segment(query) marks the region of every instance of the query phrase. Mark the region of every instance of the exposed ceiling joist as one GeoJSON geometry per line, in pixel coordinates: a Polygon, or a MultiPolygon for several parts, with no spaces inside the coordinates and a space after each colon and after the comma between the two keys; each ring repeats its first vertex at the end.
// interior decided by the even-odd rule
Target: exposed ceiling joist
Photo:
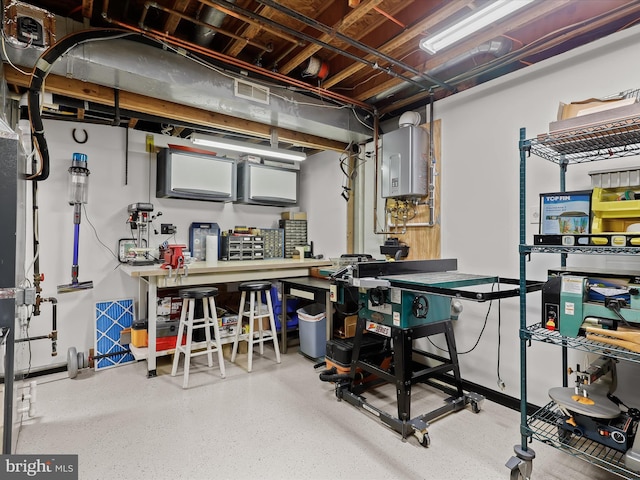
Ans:
{"type": "MultiPolygon", "coordinates": [[[[169,34],[174,34],[181,20],[179,16],[170,15],[165,22],[163,30],[169,34]]],[[[173,10],[180,12],[185,12],[190,3],[190,0],[174,0],[172,7],[172,11],[173,10]]]]}
{"type": "MultiPolygon", "coordinates": [[[[538,0],[431,55],[419,50],[419,39],[438,32],[483,8],[494,0],[130,0],[123,2],[84,0],[21,0],[26,4],[64,18],[58,26],[77,23],[91,29],[119,27],[159,41],[155,47],[177,51],[193,60],[204,59],[210,64],[234,74],[241,72],[250,81],[293,92],[297,95],[326,99],[338,108],[357,108],[360,116],[354,114],[353,123],[339,127],[350,134],[354,125],[367,128],[375,114],[398,115],[408,109],[421,109],[431,92],[437,100],[633,26],[640,22],[640,0],[538,0]],[[313,56],[323,62],[316,74],[314,65],[305,65],[313,56]]],[[[32,51],[36,46],[19,39],[11,27],[18,22],[5,21],[6,46],[10,54],[20,50],[32,51]]],[[[204,113],[203,124],[242,130],[242,125],[221,119],[225,115],[204,113]]],[[[48,18],[44,23],[50,44],[70,31],[57,31],[48,18]]],[[[319,137],[324,135],[346,141],[332,130],[332,122],[325,122],[326,130],[304,129],[319,137]]],[[[250,133],[268,138],[268,126],[252,124],[250,133]]],[[[139,128],[149,127],[149,116],[140,112],[139,128]]],[[[189,104],[189,94],[170,98],[172,102],[189,104]]],[[[254,117],[278,127],[278,114],[272,111],[270,121],[254,117]]],[[[22,94],[24,86],[9,84],[9,90],[22,94]]],[[[210,103],[225,100],[217,97],[205,99],[210,103]]],[[[317,147],[323,143],[313,139],[307,142],[317,147]]],[[[265,105],[250,105],[264,113],[265,105]]],[[[294,139],[293,131],[279,137],[294,139]]],[[[286,128],[296,129],[299,124],[286,124],[286,128]]],[[[85,118],[91,118],[95,112],[86,111],[85,118]]],[[[153,52],[144,59],[152,63],[153,52]]]]}
{"type": "MultiPolygon", "coordinates": [[[[352,10],[339,22],[332,27],[336,32],[347,33],[350,27],[361,19],[375,7],[380,4],[384,0],[366,0],[352,10]]],[[[281,73],[286,74],[290,73],[293,69],[300,65],[315,53],[321,49],[320,45],[314,44],[308,46],[296,55],[279,69],[281,73]]],[[[333,37],[328,34],[324,33],[318,38],[324,42],[330,42],[333,37]]]]}
{"type": "MultiPolygon", "coordinates": [[[[462,1],[452,2],[437,12],[432,16],[418,22],[401,34],[390,40],[378,49],[385,54],[392,54],[394,50],[404,45],[410,41],[415,41],[414,39],[448,17],[471,4],[475,0],[466,0],[462,1]]],[[[323,83],[324,88],[330,88],[361,71],[366,67],[362,64],[356,63],[333,76],[323,83]]],[[[373,55],[368,55],[364,58],[372,62],[376,60],[373,55]]]]}
{"type": "MultiPolygon", "coordinates": [[[[551,2],[544,2],[535,10],[526,10],[514,17],[511,22],[498,23],[492,28],[484,30],[473,37],[473,42],[470,40],[463,41],[438,57],[437,62],[435,58],[428,60],[424,65],[422,70],[427,72],[439,65],[444,61],[450,60],[468,51],[474,47],[482,44],[502,35],[507,35],[512,31],[530,23],[535,18],[551,14],[561,8],[571,0],[559,0],[551,2]]],[[[387,91],[401,83],[395,79],[391,79],[372,87],[367,88],[365,92],[355,95],[356,98],[362,101],[387,91]]]]}

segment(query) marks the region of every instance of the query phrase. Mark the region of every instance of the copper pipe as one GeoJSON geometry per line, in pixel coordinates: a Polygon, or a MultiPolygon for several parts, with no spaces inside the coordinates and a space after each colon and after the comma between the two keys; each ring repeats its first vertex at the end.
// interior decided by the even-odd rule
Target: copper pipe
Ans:
{"type": "Polygon", "coordinates": [[[201,21],[191,17],[183,13],[163,6],[151,1],[147,1],[145,4],[143,13],[140,20],[139,25],[143,29],[147,10],[152,7],[193,23],[200,26],[234,39],[256,47],[266,52],[271,52],[274,48],[270,45],[265,45],[261,43],[253,41],[249,39],[222,29],[213,25],[201,21]]]}
{"type": "Polygon", "coordinates": [[[301,47],[306,44],[298,39],[270,26],[264,22],[252,19],[227,8],[207,0],[198,0],[200,3],[216,9],[226,14],[251,25],[256,26],[279,37],[295,44],[301,47]]]}
{"type": "Polygon", "coordinates": [[[404,24],[389,14],[377,7],[372,8],[378,13],[395,23],[404,29],[407,28],[404,24]]]}
{"type": "Polygon", "coordinates": [[[177,46],[238,67],[247,70],[305,89],[322,97],[330,98],[343,104],[356,106],[368,111],[372,111],[373,107],[363,102],[330,91],[292,78],[237,59],[205,48],[200,46],[168,35],[168,34],[147,28],[141,28],[132,26],[111,18],[103,11],[103,18],[108,22],[115,25],[151,38],[177,46]]]}

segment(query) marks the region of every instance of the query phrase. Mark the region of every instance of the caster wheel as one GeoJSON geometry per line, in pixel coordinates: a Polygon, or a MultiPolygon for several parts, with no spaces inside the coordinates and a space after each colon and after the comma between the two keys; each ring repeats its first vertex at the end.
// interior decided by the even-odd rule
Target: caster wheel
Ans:
{"type": "Polygon", "coordinates": [[[471,408],[473,413],[479,413],[481,409],[479,404],[477,403],[479,402],[471,401],[471,408]]]}
{"type": "Polygon", "coordinates": [[[77,376],[78,372],[78,361],[79,357],[75,347],[71,347],[68,349],[67,360],[68,377],[73,379],[77,376]]]}
{"type": "Polygon", "coordinates": [[[423,447],[428,448],[430,445],[430,438],[428,433],[425,433],[423,436],[421,441],[420,442],[420,443],[423,447]]]}

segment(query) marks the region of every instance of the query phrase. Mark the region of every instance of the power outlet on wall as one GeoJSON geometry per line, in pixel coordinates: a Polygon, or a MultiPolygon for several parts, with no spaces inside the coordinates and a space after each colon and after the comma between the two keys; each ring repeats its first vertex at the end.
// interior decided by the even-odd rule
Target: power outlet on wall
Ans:
{"type": "Polygon", "coordinates": [[[176,233],[176,229],[175,225],[171,224],[161,224],[161,234],[174,234],[176,233]]]}

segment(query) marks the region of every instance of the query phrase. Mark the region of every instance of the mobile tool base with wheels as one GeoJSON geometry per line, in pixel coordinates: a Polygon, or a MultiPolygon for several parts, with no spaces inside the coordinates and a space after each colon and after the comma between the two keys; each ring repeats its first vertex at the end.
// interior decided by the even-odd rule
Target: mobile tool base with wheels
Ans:
{"type": "Polygon", "coordinates": [[[350,391],[348,384],[336,385],[336,395],[339,400],[344,400],[358,408],[364,410],[378,418],[385,424],[401,435],[404,442],[411,435],[415,436],[419,443],[427,449],[430,445],[431,441],[428,431],[429,422],[447,414],[464,409],[466,405],[471,404],[473,413],[479,413],[484,397],[475,393],[471,393],[465,394],[460,397],[450,397],[444,400],[445,404],[442,406],[429,412],[408,420],[403,420],[368,403],[365,397],[359,394],[350,391]]]}
{"type": "MultiPolygon", "coordinates": [[[[349,380],[345,380],[336,385],[336,396],[341,399],[376,416],[384,423],[402,435],[402,439],[406,440],[410,435],[414,435],[423,446],[428,447],[430,440],[427,430],[428,422],[447,414],[464,409],[469,403],[474,413],[480,412],[484,397],[478,394],[463,392],[453,328],[450,320],[406,328],[390,327],[390,335],[393,340],[393,368],[389,369],[377,365],[360,352],[367,319],[359,317],[357,321],[349,380]],[[360,384],[362,373],[377,377],[377,381],[390,383],[396,385],[397,416],[392,415],[371,405],[362,394],[370,384],[360,384]],[[450,395],[442,406],[433,411],[411,418],[411,386],[416,383],[426,383],[450,395]],[[448,358],[413,348],[413,340],[444,333],[449,354],[448,358]],[[437,365],[433,367],[414,361],[414,356],[437,361],[437,365]]],[[[370,331],[367,335],[379,335],[370,331]]]]}

